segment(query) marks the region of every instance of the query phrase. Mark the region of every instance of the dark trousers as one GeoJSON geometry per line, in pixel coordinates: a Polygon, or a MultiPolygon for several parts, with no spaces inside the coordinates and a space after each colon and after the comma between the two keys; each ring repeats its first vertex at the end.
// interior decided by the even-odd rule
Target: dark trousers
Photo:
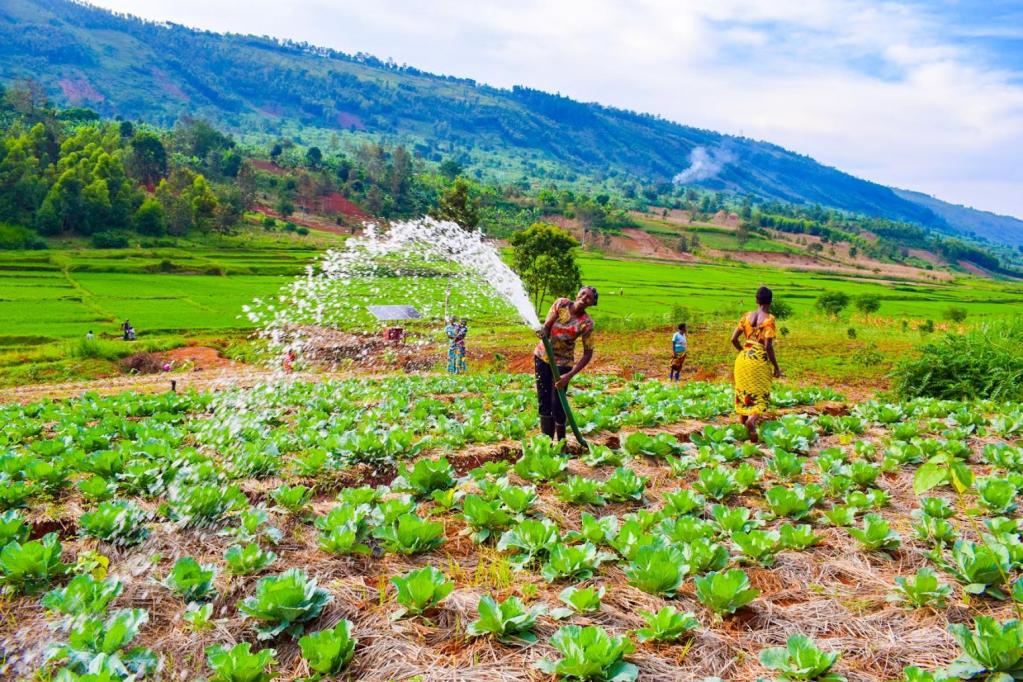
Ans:
{"type": "MultiPolygon", "coordinates": [[[[554,379],[549,364],[534,355],[534,364],[539,416],[544,417],[553,417],[557,424],[566,424],[566,416],[562,405],[554,386],[554,379]]],[[[567,366],[558,366],[559,375],[563,375],[572,369],[567,366]]]]}

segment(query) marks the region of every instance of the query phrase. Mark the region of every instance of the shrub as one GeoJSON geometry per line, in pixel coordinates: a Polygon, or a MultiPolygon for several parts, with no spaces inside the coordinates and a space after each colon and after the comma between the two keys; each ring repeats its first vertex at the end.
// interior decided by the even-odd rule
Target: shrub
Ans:
{"type": "Polygon", "coordinates": [[[959,323],[963,322],[967,318],[968,312],[966,308],[959,306],[954,306],[954,305],[947,308],[944,314],[947,319],[953,322],[959,323]]]}
{"type": "Polygon", "coordinates": [[[771,312],[777,320],[782,320],[790,318],[794,313],[792,306],[786,301],[776,296],[773,300],[771,306],[771,312]]]}
{"type": "Polygon", "coordinates": [[[0,223],[0,250],[35,249],[44,249],[48,246],[45,241],[35,233],[26,228],[5,223],[0,223]]]}
{"type": "Polygon", "coordinates": [[[145,352],[141,352],[132,354],[120,361],[120,365],[123,371],[138,374],[152,374],[160,372],[163,364],[157,354],[145,352]]]}
{"type": "Polygon", "coordinates": [[[951,400],[985,398],[1000,400],[1023,400],[1023,354],[1018,347],[1018,340],[1023,330],[1023,316],[984,324],[964,333],[950,333],[920,346],[918,356],[898,363],[893,371],[893,388],[901,399],[928,397],[951,400]]]}
{"type": "Polygon", "coordinates": [[[832,317],[836,317],[850,304],[850,298],[848,294],[838,291],[823,293],[815,303],[816,307],[826,314],[832,317]]]}
{"type": "Polygon", "coordinates": [[[91,241],[93,247],[101,249],[112,249],[127,248],[130,244],[128,235],[119,232],[109,231],[92,234],[91,241]]]}

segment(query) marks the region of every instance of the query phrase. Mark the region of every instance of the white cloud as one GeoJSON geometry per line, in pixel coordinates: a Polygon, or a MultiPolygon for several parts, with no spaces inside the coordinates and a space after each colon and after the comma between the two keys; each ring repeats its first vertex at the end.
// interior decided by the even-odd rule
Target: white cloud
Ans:
{"type": "Polygon", "coordinates": [[[470,4],[453,0],[356,2],[253,0],[244,3],[213,0],[96,0],[102,6],[209,29],[290,37],[351,52],[364,51],[431,71],[469,77],[500,86],[522,84],[592,101],[655,113],[682,123],[770,140],[841,169],[880,182],[936,194],[943,199],[1023,217],[1023,192],[1007,191],[1023,184],[1023,93],[1019,73],[1000,72],[955,42],[956,27],[942,25],[940,16],[912,5],[862,0],[692,0],[684,3],[649,0],[523,0],[517,3],[483,0],[470,4]]]}

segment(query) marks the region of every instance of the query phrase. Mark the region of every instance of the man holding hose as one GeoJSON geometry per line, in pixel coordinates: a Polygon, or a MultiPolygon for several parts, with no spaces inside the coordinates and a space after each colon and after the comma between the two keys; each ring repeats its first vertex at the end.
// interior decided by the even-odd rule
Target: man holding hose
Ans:
{"type": "Polygon", "coordinates": [[[593,320],[586,312],[586,308],[597,305],[598,295],[596,288],[584,285],[579,291],[574,301],[567,298],[559,298],[553,303],[542,327],[537,333],[541,338],[546,337],[550,339],[560,379],[555,382],[542,340],[534,349],[534,363],[541,431],[553,439],[564,440],[566,433],[566,414],[558,396],[557,390],[566,388],[570,380],[587,366],[593,355],[593,320]],[[584,352],[577,363],[575,360],[575,342],[581,338],[584,352]]]}

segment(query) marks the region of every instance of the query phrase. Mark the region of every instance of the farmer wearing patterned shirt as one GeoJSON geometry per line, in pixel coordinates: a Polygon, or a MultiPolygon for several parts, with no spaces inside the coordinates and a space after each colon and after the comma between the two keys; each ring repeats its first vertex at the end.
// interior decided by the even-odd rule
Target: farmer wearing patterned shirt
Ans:
{"type": "Polygon", "coordinates": [[[587,308],[597,304],[598,292],[593,286],[584,286],[579,291],[575,300],[560,298],[553,303],[539,334],[550,339],[560,379],[555,383],[543,343],[538,343],[534,352],[534,363],[541,431],[553,439],[564,440],[566,431],[566,415],[556,390],[566,388],[570,380],[587,366],[593,355],[593,320],[586,312],[587,308]],[[582,339],[583,353],[578,362],[575,361],[575,344],[577,339],[582,339]]]}

